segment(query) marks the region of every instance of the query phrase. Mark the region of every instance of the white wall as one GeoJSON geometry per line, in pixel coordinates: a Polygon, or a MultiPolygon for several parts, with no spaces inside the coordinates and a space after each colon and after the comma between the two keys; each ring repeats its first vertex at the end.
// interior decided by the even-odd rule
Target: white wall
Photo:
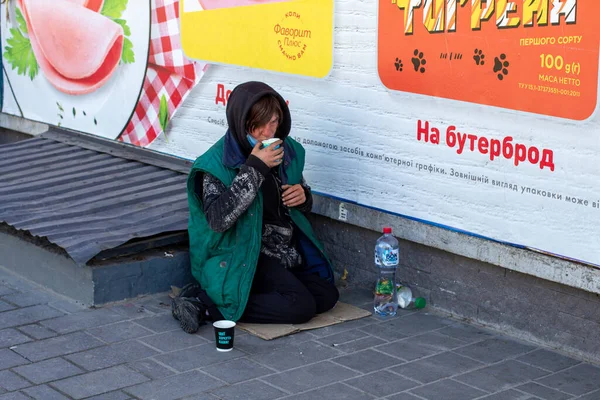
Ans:
{"type": "Polygon", "coordinates": [[[307,158],[306,177],[315,191],[372,207],[506,242],[534,248],[600,265],[600,249],[598,245],[600,208],[594,208],[592,204],[600,202],[600,170],[596,158],[600,151],[600,118],[597,111],[586,121],[580,122],[468,103],[388,90],[380,82],[377,72],[377,4],[371,1],[336,1],[334,67],[329,77],[324,80],[287,76],[229,66],[213,65],[172,121],[167,140],[160,138],[149,148],[190,159],[197,157],[224,133],[225,128],[214,122],[225,119],[225,106],[214,103],[218,84],[224,84],[226,91],[247,80],[264,80],[289,100],[293,118],[292,136],[340,146],[359,147],[365,154],[369,151],[412,162],[412,167],[397,166],[391,163],[306,144],[307,158]],[[439,128],[455,124],[460,131],[501,140],[511,135],[517,143],[554,150],[555,172],[525,162],[515,167],[513,161],[500,157],[491,162],[489,157],[476,152],[465,151],[460,155],[446,145],[434,145],[417,140],[417,120],[427,120],[439,128]],[[488,177],[489,184],[449,176],[452,169],[461,173],[488,177]],[[523,192],[527,187],[563,195],[561,200],[523,192]],[[423,172],[414,167],[418,163],[444,169],[446,174],[423,172]],[[492,185],[492,179],[519,186],[517,191],[492,185]],[[587,206],[565,201],[566,195],[587,200],[587,206]]]}

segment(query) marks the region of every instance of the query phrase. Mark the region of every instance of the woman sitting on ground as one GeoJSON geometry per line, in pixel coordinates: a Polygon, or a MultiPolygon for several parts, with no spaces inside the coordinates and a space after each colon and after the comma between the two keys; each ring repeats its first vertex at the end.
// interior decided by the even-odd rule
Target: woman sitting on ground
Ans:
{"type": "Polygon", "coordinates": [[[332,268],[306,217],[312,206],[312,194],[303,177],[305,151],[301,145],[288,136],[291,128],[291,117],[286,101],[274,90],[262,82],[247,82],[236,87],[229,97],[226,112],[229,127],[224,137],[195,161],[188,179],[188,194],[190,209],[189,233],[192,274],[215,304],[225,319],[256,323],[283,323],[294,324],[307,322],[317,314],[330,310],[338,302],[339,293],[334,285],[332,268]],[[275,138],[279,140],[263,148],[261,141],[275,138]]]}

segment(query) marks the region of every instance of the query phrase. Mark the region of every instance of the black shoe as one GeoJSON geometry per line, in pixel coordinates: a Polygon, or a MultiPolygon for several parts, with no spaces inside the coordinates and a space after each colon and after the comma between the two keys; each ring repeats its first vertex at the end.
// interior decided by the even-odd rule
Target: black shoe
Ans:
{"type": "Polygon", "coordinates": [[[202,302],[194,298],[189,298],[177,297],[172,300],[172,314],[175,319],[179,321],[182,329],[187,333],[193,334],[193,333],[197,332],[200,326],[205,324],[205,318],[206,308],[202,302]]]}
{"type": "Polygon", "coordinates": [[[193,298],[197,297],[201,289],[199,285],[195,283],[189,283],[184,286],[180,291],[178,295],[172,300],[172,316],[177,320],[181,319],[179,317],[180,312],[177,308],[182,306],[180,306],[180,301],[176,302],[175,299],[189,298],[193,298]]]}

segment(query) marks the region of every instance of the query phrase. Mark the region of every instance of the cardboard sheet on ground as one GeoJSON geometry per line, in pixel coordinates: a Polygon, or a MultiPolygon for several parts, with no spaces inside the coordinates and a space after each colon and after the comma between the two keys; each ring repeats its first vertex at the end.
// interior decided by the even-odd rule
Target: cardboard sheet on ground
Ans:
{"type": "Polygon", "coordinates": [[[326,313],[320,314],[306,323],[302,324],[260,324],[238,323],[237,327],[265,340],[270,340],[302,331],[320,328],[348,321],[360,319],[371,315],[371,312],[365,310],[345,303],[338,302],[334,308],[326,313]]]}

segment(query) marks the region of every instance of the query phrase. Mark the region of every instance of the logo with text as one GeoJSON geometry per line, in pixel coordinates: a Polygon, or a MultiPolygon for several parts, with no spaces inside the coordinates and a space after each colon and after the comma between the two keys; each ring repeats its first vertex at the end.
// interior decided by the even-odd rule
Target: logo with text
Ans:
{"type": "Polygon", "coordinates": [[[284,16],[280,22],[274,26],[273,30],[276,37],[279,50],[284,57],[291,61],[295,61],[301,59],[304,55],[308,48],[313,35],[312,29],[305,29],[300,13],[293,11],[288,11],[284,16]]]}

